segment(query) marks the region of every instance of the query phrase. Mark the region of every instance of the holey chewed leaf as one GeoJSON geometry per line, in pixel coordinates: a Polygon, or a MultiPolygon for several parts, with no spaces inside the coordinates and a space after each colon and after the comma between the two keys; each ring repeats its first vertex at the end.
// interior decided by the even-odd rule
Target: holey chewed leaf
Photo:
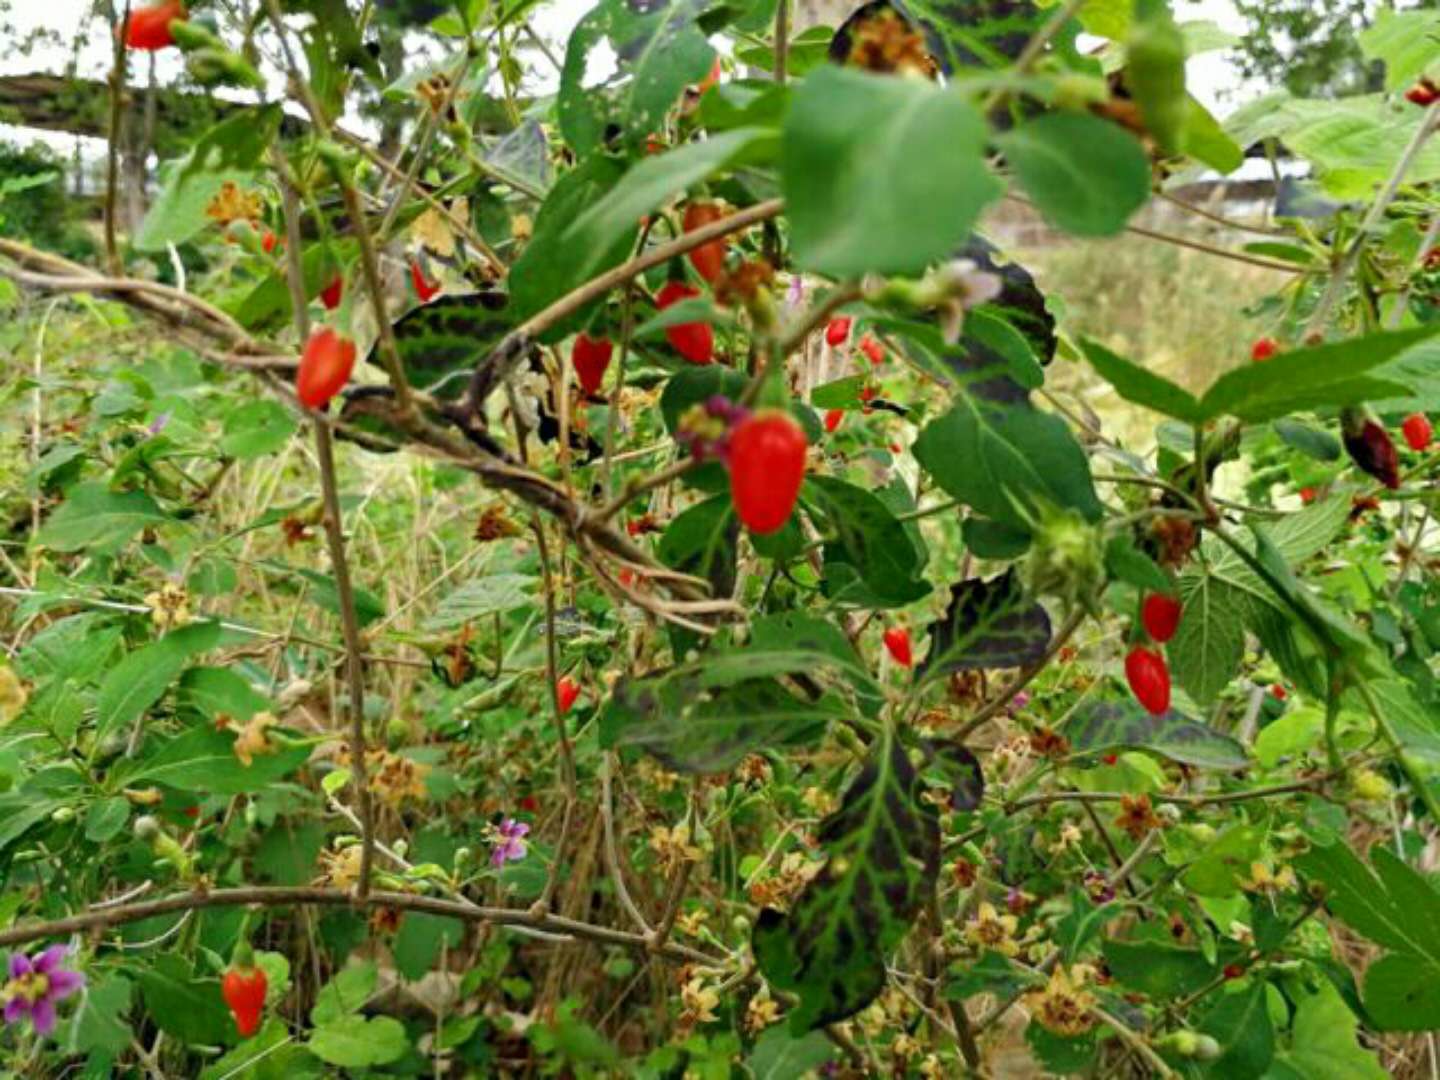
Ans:
{"type": "Polygon", "coordinates": [[[758,917],[753,934],[753,949],[760,971],[773,987],[799,995],[799,1004],[790,1014],[790,1028],[795,1035],[856,1014],[885,988],[887,955],[898,945],[933,887],[937,876],[940,850],[937,818],[918,801],[918,777],[906,751],[889,728],[873,745],[869,759],[846,791],[840,809],[822,822],[818,838],[829,856],[825,866],[797,898],[787,914],[767,907],[758,917]]]}
{"type": "Polygon", "coordinates": [[[1159,716],[1152,715],[1133,702],[1099,704],[1066,727],[1065,734],[1077,752],[1099,752],[1122,748],[1146,749],[1180,763],[1200,767],[1227,769],[1245,768],[1249,763],[1243,747],[1236,740],[1187,717],[1173,709],[1159,716]]]}
{"type": "Polygon", "coordinates": [[[1043,657],[1051,638],[1051,622],[1044,608],[1037,602],[1026,597],[1014,568],[991,580],[970,579],[953,586],[951,601],[944,617],[929,625],[931,648],[919,674],[927,674],[933,668],[940,672],[1019,667],[1043,657]]]}

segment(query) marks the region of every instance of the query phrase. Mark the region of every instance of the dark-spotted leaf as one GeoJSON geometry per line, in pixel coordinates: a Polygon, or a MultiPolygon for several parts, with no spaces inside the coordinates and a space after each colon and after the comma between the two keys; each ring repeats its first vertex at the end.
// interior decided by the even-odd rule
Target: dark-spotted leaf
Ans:
{"type": "Polygon", "coordinates": [[[920,668],[921,673],[1022,667],[1042,658],[1051,640],[1051,622],[1043,606],[1026,596],[1014,569],[988,581],[974,578],[952,586],[950,603],[944,616],[929,625],[930,650],[920,668]]]}
{"type": "Polygon", "coordinates": [[[1076,752],[1099,753],[1126,748],[1148,750],[1180,763],[1200,767],[1223,769],[1244,769],[1249,763],[1243,747],[1235,739],[1187,717],[1173,709],[1159,716],[1151,715],[1136,702],[1097,704],[1065,727],[1064,733],[1076,752]]]}

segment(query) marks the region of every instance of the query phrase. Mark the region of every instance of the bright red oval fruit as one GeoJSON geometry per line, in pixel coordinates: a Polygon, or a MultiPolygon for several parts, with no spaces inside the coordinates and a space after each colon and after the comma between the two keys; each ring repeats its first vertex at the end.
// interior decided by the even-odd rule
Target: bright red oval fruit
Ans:
{"type": "Polygon", "coordinates": [[[827,432],[832,433],[837,430],[844,418],[844,411],[840,409],[832,409],[826,412],[824,420],[824,425],[827,432]]]}
{"type": "Polygon", "coordinates": [[[1252,361],[1257,362],[1267,361],[1277,355],[1280,350],[1279,344],[1272,338],[1264,337],[1254,342],[1251,351],[1252,361]]]}
{"type": "Polygon", "coordinates": [[[276,235],[273,231],[266,229],[263,235],[261,242],[262,249],[266,254],[270,254],[274,252],[278,244],[278,239],[276,235]]]}
{"type": "Polygon", "coordinates": [[[788,414],[778,410],[761,410],[742,421],[731,431],[728,453],[732,501],[739,519],[752,533],[763,535],[778,531],[790,518],[804,478],[807,443],[803,430],[788,414]]]}
{"type": "Polygon", "coordinates": [[[188,14],[183,3],[178,0],[169,0],[162,3],[133,10],[128,24],[125,43],[128,48],[147,51],[155,51],[174,45],[174,39],[168,26],[172,20],[187,20],[188,14]]]}
{"type": "Polygon", "coordinates": [[[305,347],[297,373],[296,390],[299,399],[306,408],[320,408],[326,405],[347,382],[353,369],[356,357],[356,347],[353,341],[329,327],[323,327],[313,332],[305,347]]]}
{"type": "Polygon", "coordinates": [[[1142,647],[1134,647],[1125,659],[1125,670],[1130,689],[1142,706],[1153,715],[1162,715],[1169,709],[1171,694],[1170,676],[1166,662],[1158,652],[1142,647]]]}
{"type": "Polygon", "coordinates": [[[1178,627],[1182,612],[1182,607],[1179,601],[1173,597],[1156,593],[1147,596],[1142,605],[1142,622],[1147,633],[1154,642],[1163,644],[1169,641],[1174,635],[1178,627]]]}
{"type": "MultiPolygon", "coordinates": [[[[708,282],[714,283],[723,271],[728,242],[728,237],[721,237],[695,248],[688,253],[689,260],[699,275],[708,282]]],[[[688,234],[725,217],[724,212],[718,204],[707,202],[692,202],[687,206],[683,219],[683,230],[688,234]]]]}
{"type": "Polygon", "coordinates": [[[871,335],[866,334],[859,343],[859,347],[873,365],[878,366],[885,362],[885,352],[882,346],[871,335]]]}
{"type": "Polygon", "coordinates": [[[557,684],[557,696],[561,715],[567,714],[581,694],[581,686],[569,677],[561,677],[557,684]]]}
{"type": "Polygon", "coordinates": [[[320,292],[320,298],[323,305],[327,310],[335,310],[340,304],[343,293],[343,276],[338,275],[320,292]]]}
{"type": "Polygon", "coordinates": [[[840,347],[848,340],[853,322],[853,318],[849,316],[840,316],[831,319],[826,328],[825,339],[827,344],[832,347],[840,347]]]}
{"type": "Polygon", "coordinates": [[[262,968],[233,968],[226,972],[222,979],[222,994],[233,1015],[237,1030],[242,1037],[248,1038],[258,1030],[263,1012],[268,987],[267,978],[262,968]]]}
{"type": "Polygon", "coordinates": [[[913,662],[910,634],[905,627],[891,627],[884,632],[883,641],[886,648],[895,662],[906,668],[911,667],[913,662]]]}
{"type": "Polygon", "coordinates": [[[1433,425],[1425,414],[1416,412],[1407,417],[1402,424],[1402,432],[1410,448],[1415,451],[1423,451],[1429,448],[1433,438],[1433,425]]]}
{"type": "MultiPolygon", "coordinates": [[[[709,364],[713,361],[714,339],[713,328],[706,322],[693,322],[666,327],[665,334],[670,344],[682,357],[694,364],[709,364]]],[[[657,307],[662,311],[676,303],[701,295],[699,290],[680,282],[671,281],[662,286],[656,297],[657,307]]]]}
{"type": "Polygon", "coordinates": [[[580,387],[586,396],[593,396],[599,389],[612,358],[613,344],[606,338],[592,338],[582,331],[576,337],[572,348],[571,359],[580,387]]]}
{"type": "Polygon", "coordinates": [[[1427,79],[1423,79],[1408,89],[1405,95],[1406,99],[1413,104],[1422,107],[1428,107],[1440,99],[1440,89],[1427,79]]]}
{"type": "Polygon", "coordinates": [[[412,284],[418,297],[422,304],[427,303],[442,291],[442,285],[438,282],[431,282],[426,280],[422,267],[417,259],[412,259],[410,263],[410,272],[412,284]]]}

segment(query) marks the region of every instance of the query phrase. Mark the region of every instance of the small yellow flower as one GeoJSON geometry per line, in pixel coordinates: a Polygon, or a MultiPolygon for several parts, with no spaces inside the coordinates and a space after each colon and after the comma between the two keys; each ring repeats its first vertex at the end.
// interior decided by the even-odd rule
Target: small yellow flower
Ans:
{"type": "Polygon", "coordinates": [[[211,200],[205,210],[206,216],[221,225],[226,226],[237,220],[245,220],[253,223],[259,221],[263,211],[263,200],[257,192],[245,192],[232,181],[227,181],[222,184],[220,191],[211,200]]]}
{"type": "Polygon", "coordinates": [[[1297,883],[1293,870],[1289,865],[1282,865],[1280,869],[1273,872],[1265,862],[1255,861],[1251,865],[1249,877],[1239,879],[1238,885],[1246,891],[1272,895],[1295,888],[1297,883]]]}
{"type": "Polygon", "coordinates": [[[184,587],[167,581],[160,590],[149,593],[145,598],[145,604],[150,609],[152,621],[160,630],[165,631],[185,625],[191,621],[192,616],[188,606],[188,597],[184,587]]]}
{"type": "Polygon", "coordinates": [[[700,848],[692,843],[689,825],[682,823],[672,828],[657,826],[652,829],[649,844],[650,848],[655,851],[667,869],[673,869],[685,862],[697,862],[701,857],[702,853],[700,848]]]}
{"type": "Polygon", "coordinates": [[[1083,987],[1088,973],[1081,965],[1076,965],[1068,974],[1063,966],[1057,966],[1045,988],[1027,993],[1027,1003],[1035,1020],[1052,1033],[1069,1037],[1078,1036],[1090,1030],[1095,1024],[1091,1011],[1095,1004],[1095,997],[1083,987]]]}
{"type": "Polygon", "coordinates": [[[703,909],[698,909],[694,911],[681,914],[676,920],[676,929],[687,936],[696,937],[700,935],[708,916],[707,912],[703,909]]]}
{"type": "Polygon", "coordinates": [[[322,851],[319,856],[322,873],[317,883],[340,889],[347,889],[358,882],[361,864],[362,850],[360,844],[352,844],[339,850],[322,851]]]}
{"type": "Polygon", "coordinates": [[[764,988],[748,1002],[743,1023],[747,1033],[754,1034],[777,1021],[780,1016],[780,1008],[777,1002],[770,996],[768,988],[764,988]]]}
{"type": "Polygon", "coordinates": [[[991,903],[980,903],[976,916],[966,923],[965,938],[973,947],[991,950],[1012,958],[1018,953],[1018,946],[1014,939],[1019,920],[1013,915],[1000,915],[991,903]]]}
{"type": "Polygon", "coordinates": [[[719,1003],[719,995],[713,987],[706,986],[702,978],[698,976],[688,981],[683,988],[681,996],[683,1009],[682,1022],[690,1024],[714,1022],[717,1018],[714,1011],[719,1003]]]}
{"type": "Polygon", "coordinates": [[[890,1049],[893,1056],[900,1061],[904,1061],[919,1055],[923,1049],[919,1041],[907,1033],[901,1033],[892,1041],[890,1049]]]}
{"type": "Polygon", "coordinates": [[[821,788],[812,786],[807,788],[802,794],[802,803],[817,816],[824,817],[829,815],[837,809],[839,803],[833,794],[821,788]]]}
{"type": "Polygon", "coordinates": [[[918,1066],[918,1070],[925,1080],[943,1080],[948,1074],[944,1066],[936,1054],[932,1053],[926,1056],[918,1066]]]}
{"type": "Polygon", "coordinates": [[[276,753],[278,748],[270,741],[267,730],[278,722],[269,712],[261,712],[254,715],[248,722],[238,729],[237,736],[232,748],[237,759],[247,768],[252,765],[256,756],[276,753]]]}
{"type": "Polygon", "coordinates": [[[1060,854],[1079,845],[1083,837],[1082,830],[1072,822],[1067,821],[1063,824],[1057,837],[1049,846],[1049,851],[1053,854],[1060,854]]]}

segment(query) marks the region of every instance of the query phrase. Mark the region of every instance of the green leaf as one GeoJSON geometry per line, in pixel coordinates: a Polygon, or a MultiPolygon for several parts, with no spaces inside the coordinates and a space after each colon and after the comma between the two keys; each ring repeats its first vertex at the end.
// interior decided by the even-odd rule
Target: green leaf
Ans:
{"type": "Polygon", "coordinates": [[[175,953],[161,953],[139,970],[138,979],[145,1007],[151,1019],[159,1029],[187,1044],[217,1045],[226,1041],[232,1029],[230,1017],[222,1000],[218,980],[197,978],[188,963],[175,953]]]}
{"type": "Polygon", "coordinates": [[[1275,1054],[1275,1036],[1266,1000],[1267,984],[1258,980],[1240,992],[1224,994],[1198,1025],[1198,1031],[1214,1038],[1222,1048],[1221,1057],[1205,1065],[1205,1075],[1216,1080],[1256,1080],[1266,1072],[1275,1054]]]}
{"type": "Polygon", "coordinates": [[[1387,1080],[1388,1075],[1372,1053],[1362,1048],[1357,1039],[1357,1020],[1331,982],[1321,977],[1313,985],[1313,992],[1303,996],[1297,1002],[1291,1036],[1284,1047],[1278,1051],[1266,1076],[1267,1080],[1387,1080]]]}
{"type": "Polygon", "coordinates": [[[116,1055],[129,1049],[134,1034],[125,1016],[130,1009],[133,984],[119,973],[110,973],[91,985],[77,998],[78,1004],[62,1041],[69,1052],[76,1053],[105,1053],[116,1055]]]}
{"type": "Polygon", "coordinates": [[[453,951],[464,938],[464,924],[458,920],[419,912],[410,912],[405,915],[392,947],[396,968],[406,980],[418,980],[433,968],[439,959],[442,945],[448,945],[453,951]]]}
{"type": "Polygon", "coordinates": [[[628,171],[605,196],[588,207],[569,227],[563,240],[577,253],[578,275],[582,280],[595,275],[595,266],[616,243],[633,233],[635,222],[701,181],[743,160],[754,163],[774,154],[776,132],[762,127],[745,127],[687,144],[665,153],[649,156],[628,171]]]}
{"type": "Polygon", "coordinates": [[[1213,841],[1187,869],[1180,879],[1184,885],[1201,896],[1222,898],[1236,895],[1240,891],[1238,879],[1248,876],[1253,862],[1261,856],[1264,833],[1260,827],[1247,824],[1237,824],[1229,828],[1213,841]]]}
{"type": "Polygon", "coordinates": [[[90,547],[112,549],[124,543],[146,527],[159,525],[172,520],[149,495],[142,491],[112,492],[104,483],[90,482],[75,486],[67,492],[65,501],[45,523],[36,537],[37,543],[58,552],[74,552],[90,547]]]}
{"type": "Polygon", "coordinates": [[[135,763],[124,774],[123,782],[132,785],[142,780],[165,784],[184,791],[230,795],[255,793],[297,769],[309,758],[310,748],[303,745],[278,748],[275,753],[256,755],[249,766],[242,764],[233,752],[234,735],[216,730],[210,723],[199,723],[175,738],[161,744],[156,751],[135,763]]]}
{"type": "Polygon", "coordinates": [[[398,1020],[387,1016],[369,1017],[348,1015],[315,1029],[306,1045],[312,1053],[326,1063],[352,1069],[362,1069],[394,1062],[404,1055],[411,1045],[404,1027],[398,1020]]]}
{"type": "Polygon", "coordinates": [[[122,796],[114,796],[98,800],[91,804],[86,814],[84,827],[86,838],[95,843],[103,843],[113,838],[122,831],[129,818],[131,804],[128,799],[122,796]]]}
{"type": "Polygon", "coordinates": [[[200,1074],[200,1080],[313,1080],[317,1080],[322,1074],[320,1064],[306,1048],[294,1043],[285,1023],[278,1018],[272,1017],[266,1020],[260,1031],[206,1067],[200,1074]]]}
{"type": "MultiPolygon", "coordinates": [[[[339,618],[341,610],[338,588],[333,577],[303,567],[291,569],[309,582],[308,599],[322,609],[339,618]]],[[[370,590],[352,583],[352,595],[356,616],[362,628],[384,616],[385,609],[382,601],[370,590]]]]}
{"type": "Polygon", "coordinates": [[[656,555],[666,566],[710,581],[714,596],[729,596],[734,591],[738,551],[739,523],[732,510],[731,498],[723,493],[688,508],[668,523],[656,547],[656,555]]]}
{"type": "Polygon", "coordinates": [[[358,1012],[376,992],[379,976],[377,967],[373,962],[362,961],[350,964],[335,974],[318,993],[310,1014],[310,1023],[316,1027],[327,1026],[348,1015],[358,1012]]]}
{"type": "Polygon", "coordinates": [[[1201,950],[1158,941],[1129,942],[1108,939],[1103,942],[1102,949],[1108,969],[1115,979],[1127,986],[1157,998],[1168,999],[1179,997],[1200,988],[1219,972],[1213,959],[1207,959],[1201,950]]]}
{"type": "Polygon", "coordinates": [[[600,714],[600,739],[603,747],[641,747],[673,769],[685,772],[716,772],[728,769],[757,749],[809,744],[819,737],[830,720],[845,716],[845,708],[833,694],[815,700],[793,693],[768,676],[780,673],[803,674],[816,679],[824,669],[842,666],[835,656],[800,651],[769,653],[753,648],[734,654],[720,654],[646,678],[621,678],[600,714]]]}
{"type": "Polygon", "coordinates": [[[988,171],[984,159],[986,127],[978,111],[958,93],[920,80],[881,77],[837,67],[824,67],[810,74],[796,92],[785,124],[781,158],[782,185],[791,226],[794,257],[802,267],[839,277],[876,273],[918,273],[931,263],[950,256],[969,235],[982,209],[1001,194],[1004,186],[988,171]]]}
{"type": "Polygon", "coordinates": [[[1428,72],[1437,62],[1437,42],[1440,38],[1440,10],[1418,10],[1399,12],[1384,6],[1376,12],[1374,22],[1356,36],[1366,61],[1381,61],[1385,66],[1385,88],[1391,92],[1408,87],[1428,72]]]}
{"type": "Polygon", "coordinates": [[[759,914],[753,933],[753,949],[759,969],[773,987],[799,995],[799,1003],[790,1015],[790,1031],[795,1036],[855,1014],[877,996],[887,983],[886,961],[933,890],[939,863],[939,828],[933,813],[919,805],[917,776],[904,748],[888,726],[875,742],[863,769],[847,788],[840,809],[822,822],[817,839],[829,858],[785,914],[768,907],[759,914]]]}
{"type": "Polygon", "coordinates": [[[1087,457],[1063,420],[1025,403],[1001,403],[961,394],[950,411],[928,424],[912,447],[915,457],[946,493],[968,505],[983,516],[1028,533],[1033,522],[1039,518],[1043,501],[1076,510],[1089,521],[1097,521],[1103,512],[1094,488],[1087,457]]]}
{"type": "Polygon", "coordinates": [[[1204,420],[1228,414],[1248,423],[1263,423],[1301,411],[1359,403],[1407,392],[1407,386],[1380,378],[1366,377],[1368,373],[1437,332],[1434,326],[1404,331],[1372,334],[1357,338],[1284,352],[1268,362],[1235,368],[1216,381],[1199,400],[1204,420]]]}
{"type": "Polygon", "coordinates": [[[1135,587],[1146,592],[1172,593],[1176,585],[1161,567],[1147,554],[1139,549],[1131,537],[1124,534],[1117,534],[1106,544],[1105,559],[1107,572],[1113,579],[1135,587]]]}
{"type": "Polygon", "coordinates": [[[1180,624],[1167,649],[1173,678],[1200,706],[1209,707],[1239,672],[1245,644],[1245,626],[1242,613],[1246,597],[1240,590],[1216,574],[1182,576],[1180,587],[1183,606],[1180,624]]]}
{"type": "Polygon", "coordinates": [[[1121,748],[1148,750],[1180,763],[1197,767],[1230,770],[1245,768],[1249,763],[1243,747],[1234,739],[1172,709],[1159,716],[1153,716],[1135,702],[1098,704],[1066,726],[1064,732],[1076,752],[1100,753],[1121,748]]]}
{"type": "Polygon", "coordinates": [[[225,416],[224,433],[219,444],[220,454],[241,460],[248,460],[276,452],[284,447],[299,425],[290,412],[275,402],[266,399],[241,403],[225,416]]]}
{"type": "Polygon", "coordinates": [[[1150,192],[1150,164],[1141,143],[1120,126],[1085,113],[1057,112],[1045,114],[997,137],[995,141],[1020,184],[1049,223],[1058,228],[1079,236],[1110,236],[1121,232],[1133,213],[1148,200],[1150,192]]]}
{"type": "Polygon", "coordinates": [[[442,598],[435,611],[425,622],[426,631],[445,631],[455,629],[477,619],[505,613],[533,605],[536,599],[527,591],[535,586],[537,579],[530,575],[504,572],[473,579],[464,583],[442,598]]]}
{"type": "Polygon", "coordinates": [[[977,578],[959,582],[951,588],[951,599],[945,615],[926,628],[932,645],[918,673],[1017,668],[1042,658],[1051,640],[1051,622],[1043,606],[1026,595],[1014,568],[988,582],[977,578]]]}
{"type": "Polygon", "coordinates": [[[875,607],[900,607],[926,596],[930,588],[921,575],[926,555],[878,495],[834,477],[811,475],[806,478],[801,497],[819,507],[826,520],[826,594],[833,599],[875,607]]]}
{"type": "Polygon", "coordinates": [[[783,1025],[774,1025],[764,1031],[747,1057],[745,1064],[754,1080],[793,1080],[825,1065],[834,1055],[834,1047],[821,1032],[811,1032],[799,1038],[794,1037],[783,1025]]]}
{"type": "Polygon", "coordinates": [[[852,410],[862,408],[864,404],[860,397],[860,393],[870,381],[869,375],[863,373],[837,379],[817,387],[811,391],[810,402],[815,409],[832,409],[836,408],[852,410]]]}
{"type": "Polygon", "coordinates": [[[1198,425],[1206,421],[1206,417],[1199,400],[1192,394],[1161,376],[1117,355],[1093,340],[1081,338],[1081,347],[1086,357],[1099,375],[1114,388],[1122,399],[1193,425],[1198,425]]]}
{"type": "Polygon", "coordinates": [[[194,708],[209,719],[215,722],[222,714],[243,723],[257,713],[273,708],[271,700],[257,691],[240,675],[230,668],[194,667],[185,672],[179,683],[180,700],[194,708]]]}
{"type": "Polygon", "coordinates": [[[218,645],[220,638],[220,626],[218,622],[207,621],[192,624],[173,630],[157,641],[128,655],[107,674],[101,685],[97,700],[97,733],[101,736],[130,724],[156,703],[179,676],[191,658],[218,645]]]}
{"type": "Polygon", "coordinates": [[[1287,445],[1318,461],[1335,462],[1340,460],[1344,451],[1340,440],[1327,431],[1315,426],[1286,418],[1275,421],[1272,426],[1277,436],[1287,445]]]}

